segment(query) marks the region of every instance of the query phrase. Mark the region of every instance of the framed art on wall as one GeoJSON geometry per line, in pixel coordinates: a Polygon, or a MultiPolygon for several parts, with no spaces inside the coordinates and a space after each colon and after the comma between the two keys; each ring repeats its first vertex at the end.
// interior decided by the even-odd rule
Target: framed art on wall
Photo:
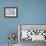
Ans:
{"type": "Polygon", "coordinates": [[[5,7],[4,10],[4,16],[10,18],[14,18],[18,16],[18,8],[16,7],[5,7]]]}
{"type": "Polygon", "coordinates": [[[37,41],[46,41],[46,25],[44,24],[19,24],[18,27],[18,39],[19,37],[18,41],[20,42],[21,40],[25,40],[28,41],[26,40],[37,41]]]}

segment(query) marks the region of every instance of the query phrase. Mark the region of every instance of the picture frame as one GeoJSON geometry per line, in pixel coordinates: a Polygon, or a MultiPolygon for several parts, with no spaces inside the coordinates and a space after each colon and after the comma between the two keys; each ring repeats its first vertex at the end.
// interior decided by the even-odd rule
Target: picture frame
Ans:
{"type": "Polygon", "coordinates": [[[4,7],[4,17],[9,18],[14,18],[18,17],[18,8],[16,7],[4,7]]]}
{"type": "MultiPolygon", "coordinates": [[[[46,41],[46,24],[18,24],[18,40],[20,43],[22,40],[31,40],[31,41],[46,41]],[[28,33],[30,33],[30,35],[29,34],[27,35],[29,38],[26,39],[23,38],[21,39],[22,36],[22,33],[21,32],[22,32],[22,30],[24,30],[27,31],[28,30],[29,32],[28,33]],[[35,33],[31,34],[32,31],[35,33]],[[29,36],[31,36],[32,38],[29,37],[29,36]],[[36,35],[36,36],[33,36],[33,35],[36,35]],[[34,32],[35,30],[36,32],[34,32]],[[40,35],[38,36],[38,35],[40,35]],[[36,37],[37,36],[37,38],[36,37]],[[30,31],[31,31],[31,32],[30,31]],[[39,33],[38,32],[39,32],[39,33]],[[32,36],[33,36],[33,37],[32,36]],[[39,38],[38,37],[39,37],[39,38]],[[33,38],[34,38],[34,39],[33,38]],[[36,39],[35,38],[36,38],[36,39]]],[[[24,37],[25,35],[23,35],[24,37]]]]}

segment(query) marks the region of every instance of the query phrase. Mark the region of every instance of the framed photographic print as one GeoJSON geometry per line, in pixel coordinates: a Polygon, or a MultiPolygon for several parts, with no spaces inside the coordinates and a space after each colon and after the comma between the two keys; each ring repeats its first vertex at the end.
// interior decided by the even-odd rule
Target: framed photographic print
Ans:
{"type": "Polygon", "coordinates": [[[4,16],[10,18],[14,18],[18,16],[18,8],[16,7],[5,7],[4,10],[4,16]]]}

